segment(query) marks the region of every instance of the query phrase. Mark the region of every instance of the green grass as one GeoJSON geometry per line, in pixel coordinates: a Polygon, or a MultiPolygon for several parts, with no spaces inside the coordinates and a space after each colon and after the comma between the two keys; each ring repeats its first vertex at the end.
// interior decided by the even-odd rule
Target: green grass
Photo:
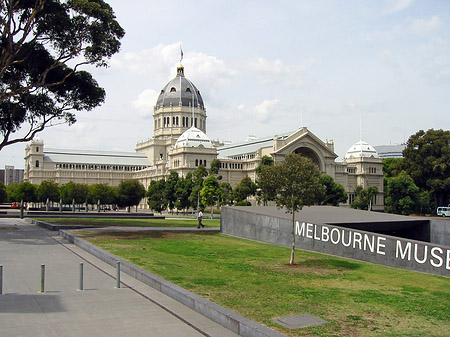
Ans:
{"type": "MultiPolygon", "coordinates": [[[[37,220],[53,224],[64,225],[74,225],[97,226],[115,226],[138,227],[197,227],[197,220],[192,218],[190,219],[184,218],[162,219],[105,219],[83,218],[35,218],[37,220]]],[[[205,219],[201,222],[207,227],[220,227],[220,219],[205,219]]]]}
{"type": "Polygon", "coordinates": [[[450,279],[441,277],[342,259],[304,251],[296,251],[296,265],[288,266],[290,250],[286,248],[215,234],[155,232],[137,233],[95,233],[86,231],[81,234],[85,239],[150,271],[174,283],[235,311],[246,317],[268,326],[288,336],[450,336],[450,279]],[[288,330],[270,320],[274,318],[307,313],[329,321],[325,325],[300,329],[288,330]]]}

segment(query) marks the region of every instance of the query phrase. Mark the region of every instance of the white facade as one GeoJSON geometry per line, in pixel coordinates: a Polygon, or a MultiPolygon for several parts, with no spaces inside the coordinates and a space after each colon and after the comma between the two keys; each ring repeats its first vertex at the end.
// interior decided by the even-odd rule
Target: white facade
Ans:
{"type": "Polygon", "coordinates": [[[211,141],[206,134],[206,110],[199,90],[184,75],[184,69],[181,65],[177,70],[177,76],[162,89],[154,108],[154,134],[152,139],[136,143],[136,152],[118,152],[45,149],[43,141],[32,141],[25,149],[25,180],[38,185],[44,180],[52,180],[59,183],[71,181],[88,184],[105,183],[116,186],[124,179],[138,179],[147,188],[152,180],[164,179],[172,170],[183,176],[202,165],[209,169],[212,160],[219,159],[221,163],[219,173],[225,181],[235,186],[246,176],[256,180],[256,168],[264,155],[273,157],[275,161],[282,161],[287,154],[294,152],[310,158],[319,167],[321,172],[330,175],[339,183],[343,185],[350,198],[346,205],[353,200],[356,186],[376,186],[380,192],[373,205],[374,210],[384,210],[382,162],[377,153],[369,144],[361,141],[352,146],[341,163],[335,161],[338,156],[334,153],[334,143],[330,141],[323,142],[304,126],[295,131],[271,137],[258,139],[254,137],[243,143],[226,145],[211,141]]]}

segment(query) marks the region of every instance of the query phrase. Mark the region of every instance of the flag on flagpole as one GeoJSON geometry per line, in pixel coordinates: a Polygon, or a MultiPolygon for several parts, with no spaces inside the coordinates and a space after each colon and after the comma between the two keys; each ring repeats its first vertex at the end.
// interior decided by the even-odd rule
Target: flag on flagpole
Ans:
{"type": "Polygon", "coordinates": [[[182,62],[183,58],[183,51],[181,45],[180,46],[180,50],[181,54],[180,63],[182,62]]]}

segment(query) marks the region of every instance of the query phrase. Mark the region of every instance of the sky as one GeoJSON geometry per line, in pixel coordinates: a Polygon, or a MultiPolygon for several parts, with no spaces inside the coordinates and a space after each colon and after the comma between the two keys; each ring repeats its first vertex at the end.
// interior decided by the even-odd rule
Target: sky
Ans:
{"type": "MultiPolygon", "coordinates": [[[[248,136],[265,137],[297,130],[304,125],[321,140],[334,140],[336,154],[342,159],[348,149],[361,138],[373,146],[405,143],[411,135],[420,130],[437,129],[450,130],[450,0],[348,0],[342,1],[320,0],[195,0],[191,1],[173,0],[108,0],[125,32],[120,52],[112,57],[107,68],[86,68],[107,92],[105,104],[92,111],[77,113],[77,121],[73,126],[59,125],[46,129],[38,135],[45,147],[58,148],[134,152],[136,143],[153,137],[153,107],[160,91],[176,74],[176,68],[180,62],[180,45],[183,49],[185,74],[201,92],[207,110],[207,135],[212,139],[235,142],[244,141],[248,136]]],[[[24,169],[24,142],[0,150],[0,169],[9,164],[24,169]]]]}

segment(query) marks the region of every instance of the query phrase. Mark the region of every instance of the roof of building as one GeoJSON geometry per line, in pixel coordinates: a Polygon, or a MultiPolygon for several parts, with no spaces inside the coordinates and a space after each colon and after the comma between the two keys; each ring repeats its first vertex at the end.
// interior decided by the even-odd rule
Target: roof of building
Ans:
{"type": "Polygon", "coordinates": [[[393,145],[386,145],[374,146],[375,150],[377,151],[380,158],[400,158],[404,157],[402,151],[406,148],[406,144],[397,144],[393,145]]]}
{"type": "Polygon", "coordinates": [[[203,131],[193,126],[185,131],[178,139],[175,144],[175,147],[197,147],[202,146],[206,148],[212,148],[214,147],[212,143],[206,134],[203,131]]]}
{"type": "Polygon", "coordinates": [[[377,152],[371,145],[364,141],[361,140],[356,143],[350,147],[350,149],[346,152],[345,157],[345,159],[354,158],[358,158],[362,157],[367,158],[373,157],[374,158],[378,158],[378,154],[377,152]]]}
{"type": "Polygon", "coordinates": [[[192,106],[204,109],[204,103],[199,91],[191,81],[187,79],[184,75],[184,66],[177,67],[177,76],[167,83],[165,87],[161,91],[156,103],[156,108],[166,107],[173,106],[183,106],[192,107],[192,106]]]}
{"type": "Polygon", "coordinates": [[[148,160],[145,154],[130,152],[97,151],[85,150],[59,149],[46,148],[44,154],[44,161],[47,162],[63,163],[86,164],[115,165],[138,166],[149,166],[148,160]]]}
{"type": "MultiPolygon", "coordinates": [[[[219,159],[224,159],[240,155],[253,153],[260,149],[260,148],[273,147],[274,137],[270,135],[270,137],[257,138],[257,139],[252,138],[249,140],[244,142],[228,144],[217,148],[218,156],[219,159]]],[[[283,138],[293,133],[294,132],[288,132],[277,136],[283,138]]]]}

